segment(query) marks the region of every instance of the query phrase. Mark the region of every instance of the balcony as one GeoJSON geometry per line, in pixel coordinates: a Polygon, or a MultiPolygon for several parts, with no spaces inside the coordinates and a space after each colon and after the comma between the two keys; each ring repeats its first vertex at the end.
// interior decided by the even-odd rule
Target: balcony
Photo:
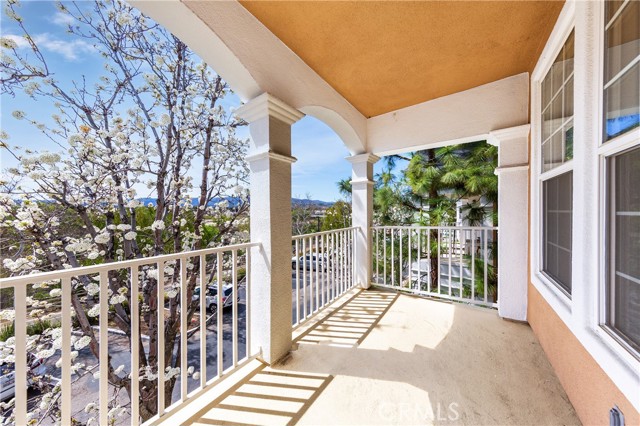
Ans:
{"type": "Polygon", "coordinates": [[[493,310],[437,301],[389,291],[369,290],[351,290],[295,333],[296,348],[281,365],[267,367],[255,360],[224,390],[202,395],[205,402],[188,408],[163,424],[294,424],[307,425],[330,424],[427,424],[452,422],[458,424],[578,424],[579,420],[528,325],[500,320],[493,310]]]}
{"type": "Polygon", "coordinates": [[[261,302],[253,293],[261,289],[261,278],[251,271],[252,259],[264,250],[258,242],[3,279],[0,287],[15,289],[15,339],[9,339],[2,348],[15,354],[16,418],[29,418],[34,392],[25,385],[39,380],[52,383],[58,411],[49,417],[67,424],[72,419],[87,421],[94,413],[99,423],[138,424],[343,424],[436,423],[443,422],[525,424],[579,423],[575,413],[528,325],[500,320],[493,301],[488,259],[494,227],[381,227],[372,229],[372,285],[368,290],[356,288],[358,227],[292,237],[291,300],[283,299],[278,304],[291,310],[292,351],[283,359],[269,365],[263,362],[263,349],[255,344],[251,334],[262,333],[254,305],[261,302]],[[85,330],[72,319],[70,305],[78,302],[79,282],[96,281],[101,294],[109,294],[109,280],[117,276],[130,282],[130,295],[119,304],[131,326],[131,339],[115,334],[109,325],[114,314],[112,297],[99,297],[93,307],[100,322],[89,331],[95,334],[97,347],[78,347],[85,330]],[[28,335],[26,324],[34,307],[28,305],[27,289],[42,282],[60,284],[59,343],[51,342],[53,353],[45,362],[45,372],[32,370],[26,354],[48,349],[46,336],[28,335]],[[116,382],[130,380],[132,399],[117,390],[116,382]],[[164,326],[172,321],[180,321],[179,334],[168,337],[164,326]],[[83,358],[91,374],[74,371],[74,357],[83,358]],[[151,323],[147,314],[158,321],[155,335],[142,328],[151,323]],[[93,412],[82,412],[87,399],[97,401],[93,412]],[[209,282],[222,283],[225,291],[212,290],[209,282]],[[144,293],[151,303],[134,304],[144,293]],[[166,339],[174,339],[173,351],[166,350],[166,339]],[[157,300],[165,300],[164,309],[157,309],[157,300]],[[246,267],[246,274],[241,280],[238,272],[246,267]],[[118,418],[114,411],[125,410],[118,418]]]}

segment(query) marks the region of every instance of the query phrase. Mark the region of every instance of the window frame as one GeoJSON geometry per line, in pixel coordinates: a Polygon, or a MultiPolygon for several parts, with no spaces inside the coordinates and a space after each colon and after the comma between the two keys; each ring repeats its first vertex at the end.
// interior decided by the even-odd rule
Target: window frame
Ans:
{"type": "MultiPolygon", "coordinates": [[[[544,53],[547,57],[541,58],[543,64],[531,78],[532,90],[531,94],[533,107],[531,113],[532,131],[531,135],[532,141],[532,167],[532,182],[535,182],[532,207],[533,217],[532,225],[534,229],[532,234],[538,237],[531,239],[536,242],[532,252],[533,274],[544,286],[560,305],[566,316],[571,316],[571,294],[545,272],[543,268],[544,262],[544,228],[543,224],[544,212],[544,182],[548,180],[569,172],[573,172],[574,164],[573,156],[558,166],[546,171],[543,170],[543,137],[542,128],[543,124],[542,83],[551,70],[555,60],[562,51],[572,32],[574,33],[574,61],[575,57],[576,28],[573,10],[571,10],[564,22],[560,21],[561,30],[551,36],[548,45],[554,48],[544,53]]],[[[575,63],[573,74],[574,106],[575,104],[575,63]]],[[[564,126],[570,119],[565,119],[557,131],[563,131],[564,126]]],[[[575,107],[572,119],[575,129],[575,107]]],[[[566,79],[563,79],[562,90],[566,84],[566,79]]],[[[575,153],[576,146],[575,140],[573,147],[575,153]]]]}
{"type": "MultiPolygon", "coordinates": [[[[623,339],[618,332],[607,324],[608,308],[607,304],[609,296],[607,286],[610,272],[609,251],[609,228],[611,217],[610,194],[610,178],[609,159],[628,150],[635,148],[640,148],[640,127],[633,128],[622,134],[607,140],[605,133],[605,83],[604,79],[606,31],[610,26],[606,21],[605,2],[600,5],[599,36],[600,51],[598,56],[599,66],[599,76],[598,83],[599,89],[597,93],[598,103],[599,133],[600,137],[597,148],[598,163],[599,205],[599,251],[598,256],[600,265],[599,274],[597,321],[596,333],[602,337],[608,345],[620,355],[622,351],[640,361],[640,352],[623,339]]],[[[628,64],[608,82],[607,87],[618,80],[640,60],[640,55],[628,64]]],[[[620,16],[622,10],[630,4],[630,0],[626,0],[620,7],[613,17],[611,23],[620,16]]]]}
{"type": "MultiPolygon", "coordinates": [[[[601,171],[603,167],[599,161],[598,146],[603,134],[602,108],[603,90],[604,2],[566,1],[531,75],[529,111],[531,127],[530,140],[530,176],[529,181],[530,201],[529,248],[530,256],[529,265],[531,290],[539,296],[593,359],[601,366],[605,373],[625,395],[638,396],[640,387],[640,360],[627,351],[601,324],[599,311],[604,289],[602,285],[603,264],[601,259],[603,214],[599,211],[602,207],[601,171]],[[574,84],[575,91],[574,108],[575,129],[574,138],[574,228],[583,230],[573,233],[574,266],[572,270],[573,282],[573,299],[568,299],[538,271],[540,246],[541,190],[538,177],[541,169],[540,137],[542,126],[536,111],[541,111],[541,81],[556,57],[570,32],[574,27],[576,32],[574,84]],[[580,209],[591,208],[586,213],[580,209]]],[[[608,152],[608,143],[600,148],[600,152],[608,152]]],[[[640,403],[634,404],[636,409],[640,411],[640,403]]],[[[619,137],[629,138],[626,134],[619,137]]]]}

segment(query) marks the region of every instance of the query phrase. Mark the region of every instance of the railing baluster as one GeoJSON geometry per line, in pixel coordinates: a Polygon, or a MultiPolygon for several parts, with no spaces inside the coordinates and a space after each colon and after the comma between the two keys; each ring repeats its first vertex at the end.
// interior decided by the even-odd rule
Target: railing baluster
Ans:
{"type": "MultiPolygon", "coordinates": [[[[133,266],[130,271],[130,305],[131,341],[131,365],[130,369],[131,381],[131,421],[132,425],[138,425],[140,416],[139,413],[139,365],[140,333],[139,320],[140,316],[139,309],[139,271],[138,266],[133,266]]],[[[62,306],[70,306],[70,304],[66,304],[63,299],[62,306]]],[[[63,378],[65,362],[63,358],[63,378]]],[[[63,415],[62,424],[65,424],[65,419],[63,415]]],[[[63,344],[63,348],[68,346],[63,344]]],[[[65,391],[63,387],[63,397],[65,391]]],[[[63,336],[65,335],[63,328],[63,336]]]]}
{"type": "Polygon", "coordinates": [[[217,330],[217,376],[220,377],[223,371],[223,313],[224,308],[223,295],[224,291],[223,278],[223,253],[218,251],[217,256],[217,330]]]}
{"type": "Polygon", "coordinates": [[[464,269],[463,268],[463,254],[462,243],[463,239],[462,230],[458,230],[458,236],[459,240],[458,245],[458,249],[460,253],[459,260],[460,286],[459,297],[463,299],[463,291],[464,287],[463,282],[464,269]]]}
{"type": "Polygon", "coordinates": [[[246,357],[248,358],[252,356],[251,347],[251,342],[250,311],[249,307],[250,303],[251,281],[251,247],[246,250],[246,268],[245,291],[245,328],[246,350],[246,357]]]}
{"type": "Polygon", "coordinates": [[[188,391],[187,372],[188,368],[187,351],[188,347],[187,336],[188,329],[187,318],[189,305],[187,295],[187,257],[180,258],[180,344],[180,356],[181,400],[186,402],[188,391]]]}
{"type": "Polygon", "coordinates": [[[431,276],[433,275],[432,270],[432,264],[431,241],[431,230],[427,228],[427,255],[428,261],[427,259],[428,265],[427,263],[428,270],[427,289],[429,293],[431,293],[432,287],[431,276]]]}
{"type": "Polygon", "coordinates": [[[163,416],[165,409],[165,362],[164,349],[165,345],[164,326],[165,319],[164,318],[164,261],[157,262],[158,277],[157,282],[157,301],[156,305],[157,311],[157,319],[158,323],[157,330],[157,356],[158,392],[157,396],[158,406],[158,415],[163,416]]]}
{"type": "Polygon", "coordinates": [[[206,386],[206,355],[207,351],[206,346],[206,329],[207,315],[206,298],[208,293],[206,271],[206,255],[199,255],[199,280],[200,296],[199,301],[200,323],[200,386],[202,387],[206,386]]]}
{"type": "Polygon", "coordinates": [[[109,365],[108,352],[108,313],[109,307],[108,284],[108,271],[104,270],[100,272],[100,297],[99,301],[100,305],[99,330],[99,420],[100,425],[108,423],[108,387],[109,383],[108,378],[109,365]]]}
{"type": "Polygon", "coordinates": [[[384,285],[387,285],[387,228],[383,228],[383,257],[384,261],[383,266],[383,281],[384,285]]]}
{"type": "Polygon", "coordinates": [[[421,261],[422,253],[422,229],[418,227],[417,229],[418,235],[418,243],[417,241],[418,247],[417,254],[418,270],[418,274],[416,282],[416,290],[421,291],[421,281],[422,273],[421,275],[422,267],[421,261]]]}
{"type": "Polygon", "coordinates": [[[307,319],[307,282],[306,278],[307,272],[307,266],[308,262],[307,257],[306,242],[306,238],[302,238],[302,243],[303,249],[302,254],[302,260],[303,258],[302,265],[303,270],[302,277],[302,281],[303,303],[303,319],[307,319]]]}
{"type": "Polygon", "coordinates": [[[448,277],[448,289],[449,296],[452,296],[452,264],[453,256],[452,252],[453,248],[453,240],[452,242],[453,235],[450,228],[448,228],[447,231],[449,235],[448,244],[448,262],[449,266],[448,277]]]}
{"type": "Polygon", "coordinates": [[[402,283],[403,267],[402,262],[403,254],[403,232],[402,228],[398,228],[399,238],[398,262],[398,286],[402,288],[402,283]]]}
{"type": "Polygon", "coordinates": [[[336,299],[338,295],[337,283],[338,279],[338,273],[339,269],[337,253],[337,244],[338,246],[337,235],[334,233],[332,233],[332,251],[333,263],[332,261],[333,268],[332,293],[333,291],[332,300],[336,299]]]}
{"type": "Polygon", "coordinates": [[[315,271],[314,248],[314,242],[313,237],[308,237],[309,255],[309,269],[308,267],[309,275],[309,309],[308,311],[311,316],[314,312],[314,291],[315,271]]]}
{"type": "Polygon", "coordinates": [[[26,326],[27,320],[27,306],[26,302],[27,294],[27,284],[22,285],[16,285],[14,288],[14,305],[15,309],[14,326],[15,345],[14,349],[15,365],[14,381],[15,387],[15,400],[14,405],[16,425],[23,425],[27,423],[27,334],[26,326]]]}
{"type": "Polygon", "coordinates": [[[319,290],[319,279],[320,275],[319,271],[320,267],[320,261],[319,240],[318,235],[316,235],[315,238],[314,260],[315,272],[315,311],[318,311],[320,307],[319,302],[320,291],[319,290]]]}
{"type": "MultiPolygon", "coordinates": [[[[350,253],[351,277],[351,287],[354,287],[356,283],[355,262],[355,249],[356,251],[355,242],[357,229],[352,229],[350,232],[350,248],[351,252],[350,253]]],[[[372,277],[367,277],[368,281],[372,277]]],[[[366,282],[362,284],[369,285],[366,282]]]]}
{"type": "Polygon", "coordinates": [[[411,256],[412,242],[411,235],[413,231],[412,228],[409,228],[407,234],[408,234],[408,238],[407,247],[408,251],[407,255],[408,261],[408,269],[409,267],[408,275],[409,287],[411,290],[412,286],[411,277],[412,261],[411,256]]]}
{"type": "Polygon", "coordinates": [[[484,242],[483,240],[484,246],[484,302],[486,303],[488,299],[487,290],[488,290],[487,286],[488,274],[488,263],[487,234],[488,236],[487,231],[485,228],[484,233],[484,242]]]}
{"type": "Polygon", "coordinates": [[[437,266],[437,270],[435,273],[438,285],[438,294],[441,294],[441,275],[440,271],[441,253],[441,231],[438,227],[437,234],[437,266]]]}
{"type": "Polygon", "coordinates": [[[237,258],[237,250],[232,250],[232,285],[233,287],[231,296],[232,298],[232,360],[234,369],[238,363],[238,301],[239,297],[238,292],[238,281],[237,258]]]}
{"type": "Polygon", "coordinates": [[[376,249],[376,277],[375,282],[379,284],[379,280],[380,260],[380,256],[379,251],[380,253],[379,240],[379,231],[380,230],[376,229],[374,230],[376,249]]]}
{"type": "Polygon", "coordinates": [[[340,258],[341,274],[340,284],[341,288],[340,294],[342,295],[346,289],[346,271],[345,248],[345,244],[344,231],[339,232],[340,250],[339,254],[340,258]]]}
{"type": "Polygon", "coordinates": [[[395,256],[394,245],[395,229],[391,227],[390,231],[391,235],[391,285],[395,287],[395,256]]]}
{"type": "MultiPolygon", "coordinates": [[[[72,290],[71,285],[71,278],[66,277],[61,280],[62,293],[61,300],[61,324],[62,332],[61,361],[62,365],[61,372],[61,393],[60,397],[61,403],[61,424],[71,424],[71,368],[72,364],[71,357],[71,334],[72,330],[71,313],[71,305],[72,307],[71,294],[72,290]]],[[[132,410],[134,405],[132,400],[132,410]]],[[[137,343],[137,339],[133,342],[137,343]]]]}
{"type": "Polygon", "coordinates": [[[471,244],[471,300],[474,301],[475,299],[475,237],[474,239],[475,232],[472,228],[470,232],[471,244]]]}
{"type": "Polygon", "coordinates": [[[296,324],[300,324],[300,294],[299,296],[300,290],[300,284],[299,269],[300,271],[299,262],[299,256],[300,258],[299,249],[299,241],[297,238],[295,241],[295,269],[296,269],[295,273],[296,277],[295,282],[296,306],[296,324]]]}

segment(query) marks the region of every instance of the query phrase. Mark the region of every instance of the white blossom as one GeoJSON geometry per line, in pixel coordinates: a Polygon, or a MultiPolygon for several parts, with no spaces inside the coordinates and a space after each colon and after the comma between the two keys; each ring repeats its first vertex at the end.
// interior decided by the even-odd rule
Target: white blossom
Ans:
{"type": "Polygon", "coordinates": [[[94,239],[94,241],[98,244],[106,244],[108,243],[110,239],[110,235],[107,233],[99,233],[94,239]]]}
{"type": "Polygon", "coordinates": [[[95,317],[99,316],[100,312],[100,306],[96,304],[97,305],[95,305],[87,311],[87,315],[90,317],[95,317]]]}
{"type": "Polygon", "coordinates": [[[85,288],[87,292],[90,296],[93,296],[99,293],[100,289],[99,285],[98,285],[95,283],[91,283],[87,285],[86,284],[85,288]]]}
{"type": "Polygon", "coordinates": [[[26,113],[20,110],[16,110],[12,112],[12,116],[15,118],[19,120],[21,120],[26,117],[26,113]]]}
{"type": "Polygon", "coordinates": [[[155,220],[151,226],[151,230],[155,231],[157,230],[161,230],[165,229],[165,225],[163,221],[159,220],[155,220]]]}
{"type": "Polygon", "coordinates": [[[80,350],[88,346],[91,341],[91,337],[84,335],[86,336],[83,336],[78,340],[74,343],[74,349],[79,350],[80,350]]]}
{"type": "Polygon", "coordinates": [[[13,39],[6,37],[1,37],[0,40],[0,46],[3,48],[10,49],[14,49],[18,47],[17,43],[13,39]]]}

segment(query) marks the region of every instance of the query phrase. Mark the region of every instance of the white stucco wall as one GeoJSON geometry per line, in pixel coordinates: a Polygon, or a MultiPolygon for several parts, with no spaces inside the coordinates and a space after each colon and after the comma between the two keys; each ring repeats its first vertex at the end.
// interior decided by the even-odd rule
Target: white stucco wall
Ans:
{"type": "Polygon", "coordinates": [[[529,77],[527,72],[478,87],[371,118],[367,122],[368,141],[367,150],[378,156],[411,151],[428,147],[443,146],[455,143],[469,142],[486,138],[490,131],[521,125],[528,123],[529,77]]]}

